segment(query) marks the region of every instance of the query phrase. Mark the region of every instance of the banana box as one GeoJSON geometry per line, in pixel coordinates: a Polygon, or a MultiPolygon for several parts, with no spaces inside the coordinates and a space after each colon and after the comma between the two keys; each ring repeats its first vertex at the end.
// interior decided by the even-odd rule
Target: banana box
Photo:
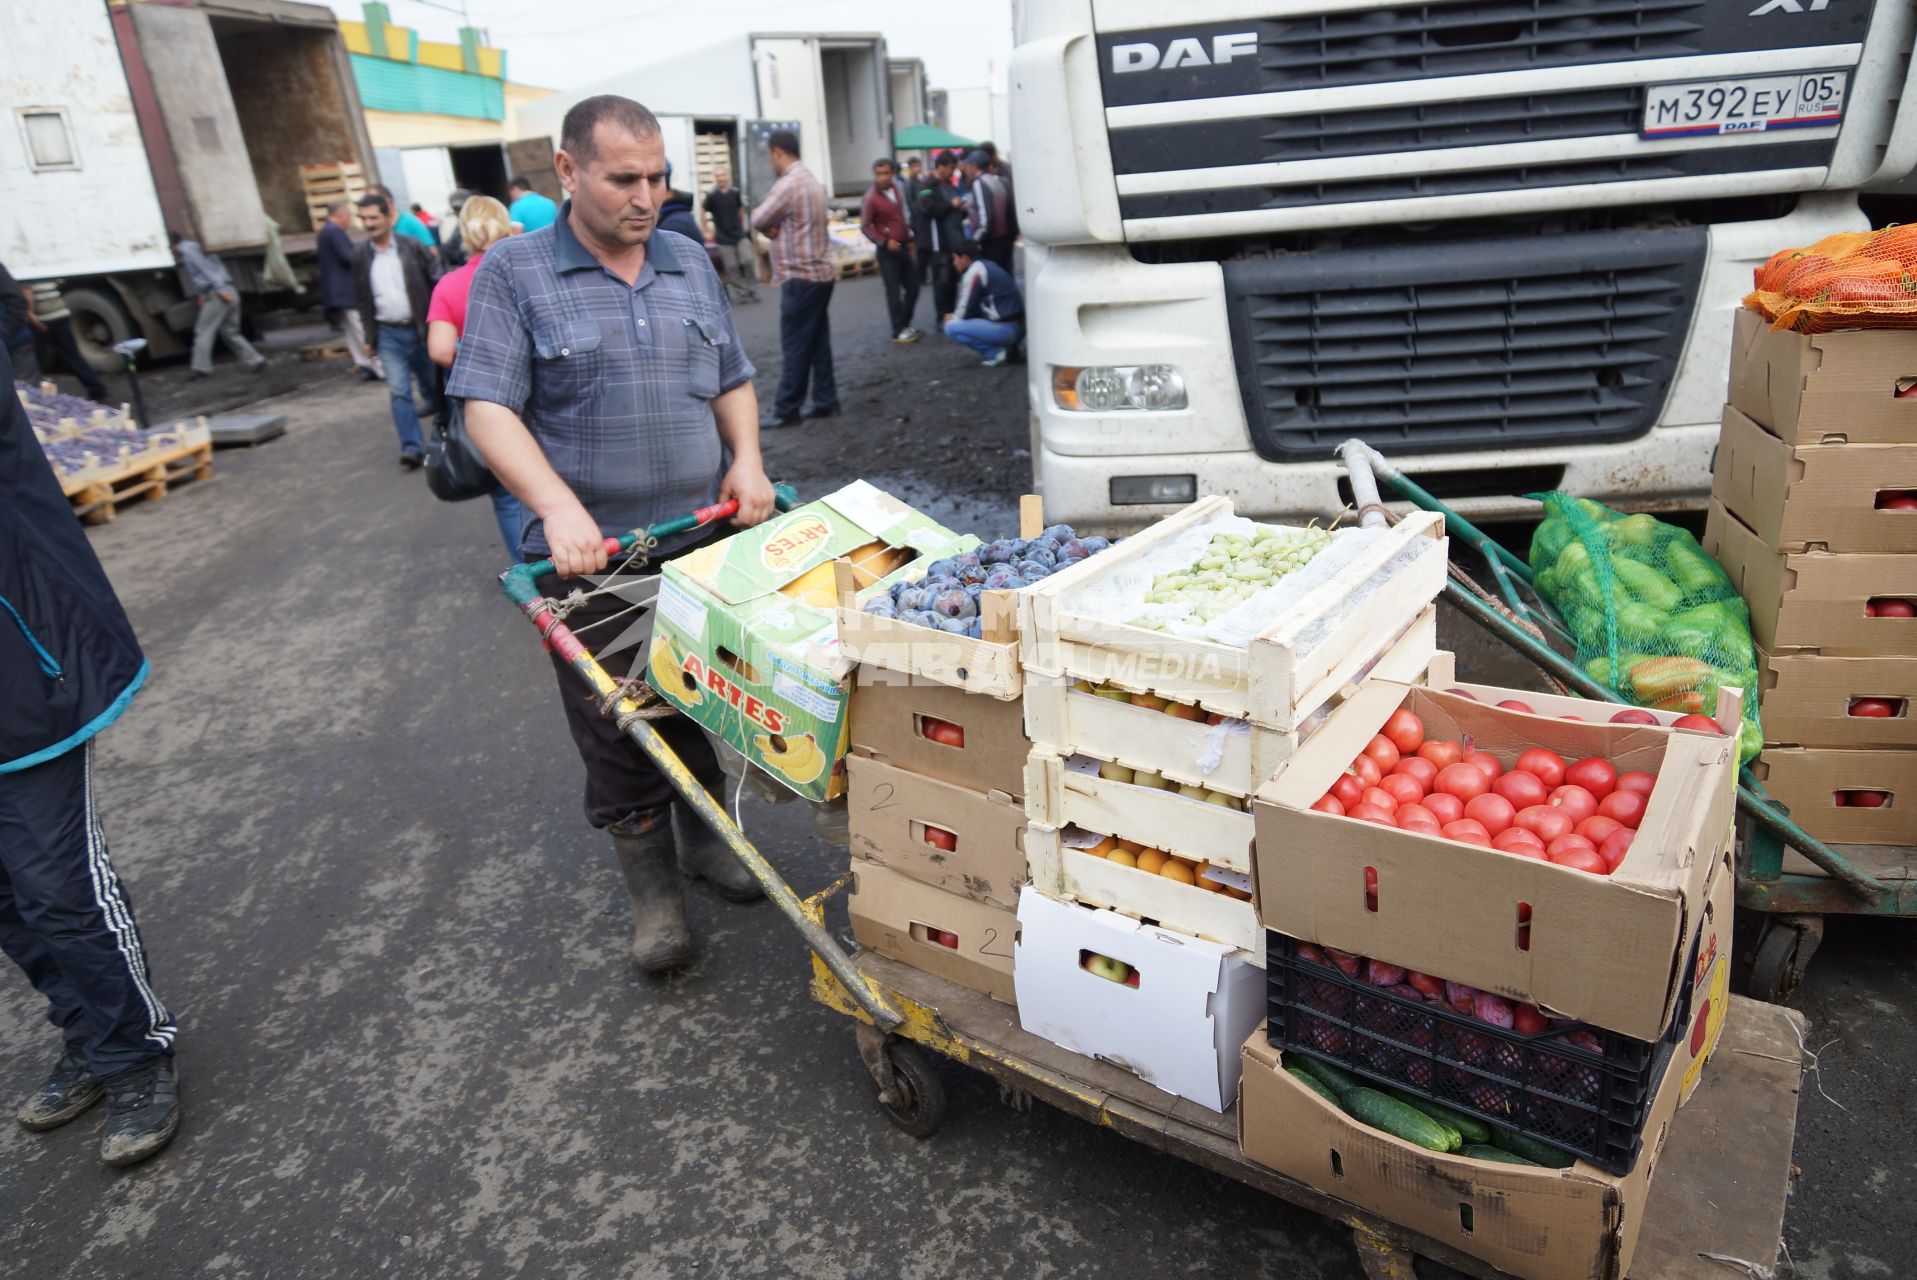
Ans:
{"type": "Polygon", "coordinates": [[[977,538],[955,533],[867,482],[857,481],[826,497],[672,560],[663,567],[647,680],[662,696],[790,789],[817,802],[843,793],[851,663],[840,653],[835,618],[834,561],[849,560],[862,594],[886,587],[912,564],[956,555],[977,545],[977,538]]]}

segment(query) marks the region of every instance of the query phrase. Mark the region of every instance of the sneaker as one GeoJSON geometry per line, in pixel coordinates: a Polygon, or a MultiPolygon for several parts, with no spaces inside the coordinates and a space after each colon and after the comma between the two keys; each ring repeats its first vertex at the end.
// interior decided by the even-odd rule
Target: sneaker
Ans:
{"type": "Polygon", "coordinates": [[[29,1131],[44,1132],[68,1123],[100,1100],[105,1091],[75,1047],[69,1044],[53,1067],[48,1077],[17,1111],[18,1122],[29,1131]]]}
{"type": "Polygon", "coordinates": [[[257,375],[263,374],[267,372],[269,368],[269,361],[262,360],[257,363],[248,367],[247,371],[252,374],[257,375]]]}
{"type": "Polygon", "coordinates": [[[381,376],[370,369],[362,367],[358,371],[359,380],[363,382],[367,382],[384,381],[381,376]]]}
{"type": "Polygon", "coordinates": [[[185,381],[195,381],[207,379],[212,375],[209,371],[191,370],[185,376],[185,381]]]}
{"type": "Polygon", "coordinates": [[[103,1080],[108,1099],[108,1117],[101,1144],[101,1159],[110,1166],[123,1167],[148,1158],[163,1149],[176,1135],[180,1118],[177,1077],[172,1058],[161,1055],[134,1069],[103,1080]]]}
{"type": "Polygon", "coordinates": [[[419,469],[423,464],[424,458],[421,452],[408,450],[403,452],[400,459],[401,467],[411,470],[419,469]]]}
{"type": "Polygon", "coordinates": [[[918,342],[922,336],[921,332],[914,327],[908,326],[895,337],[894,342],[901,344],[909,344],[918,342]]]}
{"type": "Polygon", "coordinates": [[[800,417],[806,420],[812,420],[839,416],[841,410],[837,404],[827,407],[814,406],[805,410],[800,417]]]}
{"type": "Polygon", "coordinates": [[[981,366],[989,368],[1002,366],[1008,362],[1009,356],[1006,349],[1000,348],[990,356],[981,359],[981,366]]]}

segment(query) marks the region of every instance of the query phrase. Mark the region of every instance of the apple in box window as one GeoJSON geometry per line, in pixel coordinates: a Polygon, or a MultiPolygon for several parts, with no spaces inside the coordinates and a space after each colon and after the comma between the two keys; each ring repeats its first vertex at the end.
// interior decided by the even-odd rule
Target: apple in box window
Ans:
{"type": "Polygon", "coordinates": [[[1088,953],[1082,962],[1082,967],[1095,975],[1115,983],[1125,984],[1131,975],[1131,967],[1123,962],[1095,953],[1088,953]]]}
{"type": "Polygon", "coordinates": [[[955,852],[958,841],[955,833],[929,824],[924,827],[924,842],[944,852],[955,852]]]}
{"type": "Polygon", "coordinates": [[[922,729],[923,736],[935,743],[955,748],[963,748],[965,744],[965,735],[962,727],[954,723],[931,717],[927,717],[923,720],[922,729]]]}

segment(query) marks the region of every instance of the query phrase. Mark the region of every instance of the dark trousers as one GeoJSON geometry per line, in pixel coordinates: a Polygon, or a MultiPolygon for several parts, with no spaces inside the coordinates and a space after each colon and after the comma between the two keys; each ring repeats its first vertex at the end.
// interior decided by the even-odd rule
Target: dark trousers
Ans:
{"type": "Polygon", "coordinates": [[[895,252],[879,245],[876,252],[888,310],[891,329],[894,334],[910,327],[920,294],[921,284],[915,259],[909,250],[903,247],[895,252]]]}
{"type": "MultiPolygon", "coordinates": [[[[599,699],[557,653],[551,654],[568,728],[585,770],[584,807],[588,822],[598,829],[636,818],[673,800],[673,787],[651,760],[599,708],[599,699]]],[[[645,664],[649,651],[652,604],[599,627],[591,625],[630,608],[634,601],[614,592],[590,597],[565,620],[579,636],[609,675],[618,681],[645,664]],[[625,632],[638,620],[643,633],[628,643],[625,632]]],[[[704,732],[685,716],[649,721],[698,779],[717,795],[722,795],[723,774],[704,732]]],[[[541,594],[557,598],[586,583],[549,575],[536,582],[541,594]]]]}
{"type": "Polygon", "coordinates": [[[833,366],[829,324],[829,306],[834,287],[833,282],[792,281],[781,285],[780,326],[782,369],[773,405],[776,417],[793,417],[799,414],[805,400],[809,381],[813,408],[820,410],[835,410],[839,403],[833,366]]]}
{"type": "Polygon", "coordinates": [[[101,403],[107,402],[108,390],[98,374],[81,353],[68,316],[50,320],[43,320],[44,332],[36,333],[36,350],[39,363],[43,370],[50,368],[48,352],[57,352],[67,370],[81,382],[88,398],[101,403]]]}
{"type": "Polygon", "coordinates": [[[0,775],[0,949],[22,969],[33,986],[47,1001],[49,1022],[82,1054],[97,1077],[119,1074],[172,1051],[176,1028],[170,1015],[152,990],[146,956],[134,919],[131,901],[110,862],[93,784],[92,741],[36,766],[0,775]]]}
{"type": "Polygon", "coordinates": [[[1016,236],[995,236],[983,238],[980,242],[980,255],[987,260],[996,263],[1009,273],[1013,271],[1013,248],[1016,236]]]}
{"type": "Polygon", "coordinates": [[[943,324],[943,318],[954,311],[956,304],[957,277],[954,271],[949,252],[940,251],[922,254],[921,265],[929,282],[933,295],[935,324],[943,324]]]}

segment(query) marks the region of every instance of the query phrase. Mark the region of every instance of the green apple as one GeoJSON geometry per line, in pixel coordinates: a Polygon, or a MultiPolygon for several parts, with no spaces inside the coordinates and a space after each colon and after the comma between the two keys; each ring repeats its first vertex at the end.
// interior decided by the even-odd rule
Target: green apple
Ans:
{"type": "Polygon", "coordinates": [[[1082,962],[1082,967],[1096,975],[1118,984],[1124,984],[1130,976],[1131,967],[1123,962],[1095,953],[1087,953],[1082,962]]]}
{"type": "Polygon", "coordinates": [[[1162,790],[1167,789],[1172,785],[1160,774],[1154,771],[1142,769],[1134,769],[1131,780],[1135,785],[1162,790]]]}
{"type": "Polygon", "coordinates": [[[1246,803],[1241,799],[1218,791],[1207,791],[1202,798],[1208,803],[1236,810],[1243,811],[1246,803]]]}
{"type": "Polygon", "coordinates": [[[1188,799],[1204,802],[1208,800],[1210,793],[1204,788],[1189,784],[1182,784],[1177,787],[1178,794],[1188,799]]]}
{"type": "Polygon", "coordinates": [[[1125,783],[1131,783],[1136,781],[1136,775],[1134,770],[1121,764],[1109,761],[1100,763],[1098,774],[1100,778],[1125,783]]]}

